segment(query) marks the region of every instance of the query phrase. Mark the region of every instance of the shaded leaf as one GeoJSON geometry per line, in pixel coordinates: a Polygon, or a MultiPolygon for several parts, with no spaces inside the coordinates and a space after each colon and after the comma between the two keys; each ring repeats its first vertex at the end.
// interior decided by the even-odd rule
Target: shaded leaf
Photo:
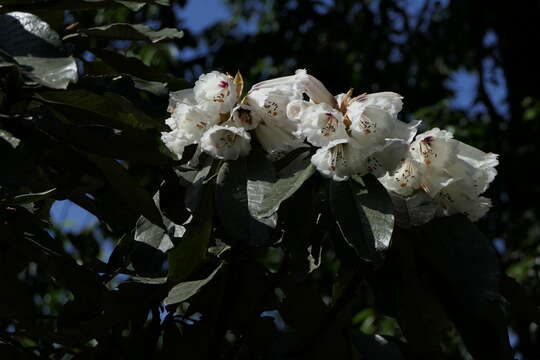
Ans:
{"type": "Polygon", "coordinates": [[[18,195],[16,196],[12,199],[8,201],[9,204],[14,205],[19,205],[31,203],[49,198],[55,194],[57,189],[55,188],[49,190],[38,193],[31,193],[18,195]]]}
{"type": "Polygon", "coordinates": [[[183,281],[206,260],[209,241],[212,230],[213,192],[209,185],[203,187],[203,195],[199,206],[194,213],[192,220],[186,228],[186,232],[175,247],[168,252],[168,260],[169,264],[168,277],[170,283],[175,284],[183,281]]]}
{"type": "Polygon", "coordinates": [[[432,270],[432,274],[438,274],[439,291],[443,294],[441,299],[448,310],[469,351],[476,359],[513,359],[512,352],[509,342],[506,323],[501,305],[501,297],[498,291],[500,278],[500,272],[496,255],[488,240],[480,232],[465,216],[459,215],[436,219],[425,225],[415,229],[418,238],[414,242],[416,249],[432,270]]]}
{"type": "MultiPolygon", "coordinates": [[[[131,74],[139,78],[150,81],[161,82],[167,83],[170,90],[175,91],[187,88],[193,86],[186,81],[163,73],[145,64],[139,59],[134,57],[126,56],[110,50],[104,49],[90,49],[94,54],[109,66],[108,75],[112,72],[116,74],[120,74],[124,73],[131,74]]],[[[87,63],[88,65],[96,63],[96,61],[87,63]]]]}
{"type": "Polygon", "coordinates": [[[183,282],[176,284],[169,292],[167,296],[163,301],[166,306],[179,303],[187,300],[196,294],[207,284],[208,284],[221,269],[223,266],[222,262],[210,275],[203,279],[199,280],[183,282]]]}
{"type": "MultiPolygon", "coordinates": [[[[280,204],[292,195],[315,171],[315,167],[311,164],[309,153],[303,152],[288,165],[279,172],[277,179],[266,179],[262,178],[254,180],[251,185],[252,192],[256,201],[253,202],[250,208],[253,215],[258,218],[263,218],[273,215],[279,208],[280,204]]],[[[267,159],[258,163],[261,169],[273,166],[267,159]]]]}
{"type": "Polygon", "coordinates": [[[62,43],[57,33],[38,17],[29,13],[15,12],[0,16],[0,49],[10,55],[22,69],[24,74],[33,80],[48,87],[65,90],[70,82],[76,82],[78,78],[77,66],[74,58],[66,56],[62,43]]]}
{"type": "Polygon", "coordinates": [[[385,250],[389,247],[394,224],[394,217],[391,199],[382,185],[372,176],[366,176],[361,179],[340,182],[330,181],[330,204],[335,219],[344,238],[349,245],[354,248],[360,258],[370,261],[380,259],[380,252],[385,250]]]}
{"type": "Polygon", "coordinates": [[[146,25],[142,24],[117,23],[108,25],[79,30],[78,33],[94,37],[106,38],[122,40],[143,40],[150,41],[154,43],[168,39],[178,39],[183,37],[183,32],[179,30],[171,28],[167,28],[159,30],[154,30],[146,25]]]}
{"type": "Polygon", "coordinates": [[[248,176],[248,164],[244,157],[234,161],[228,161],[224,163],[219,170],[216,182],[217,183],[215,196],[218,215],[227,234],[231,240],[254,246],[265,246],[271,244],[271,226],[253,217],[250,213],[250,208],[251,200],[255,201],[254,197],[260,195],[255,192],[250,192],[248,176]]]}
{"type": "Polygon", "coordinates": [[[93,124],[101,124],[123,129],[128,128],[140,128],[145,129],[150,128],[165,129],[164,123],[148,116],[127,99],[119,95],[112,93],[106,93],[102,95],[86,90],[78,89],[77,90],[40,92],[37,96],[53,109],[63,114],[67,119],[76,119],[82,123],[93,124]]]}
{"type": "Polygon", "coordinates": [[[112,159],[105,158],[86,153],[85,156],[98,167],[111,186],[122,200],[129,206],[131,210],[144,216],[155,224],[164,227],[161,214],[151,197],[146,190],[139,185],[119,163],[112,159]]]}

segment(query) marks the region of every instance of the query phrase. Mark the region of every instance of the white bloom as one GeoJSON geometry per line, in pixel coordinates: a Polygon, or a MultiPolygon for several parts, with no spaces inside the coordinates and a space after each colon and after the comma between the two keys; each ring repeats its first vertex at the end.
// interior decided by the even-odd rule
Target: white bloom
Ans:
{"type": "Polygon", "coordinates": [[[303,137],[307,138],[307,141],[316,146],[326,146],[332,141],[340,139],[347,139],[347,135],[344,122],[343,121],[343,116],[339,111],[324,103],[319,104],[314,104],[303,110],[300,119],[299,130],[295,133],[299,137],[303,137]]]}
{"type": "Polygon", "coordinates": [[[219,159],[232,160],[236,160],[240,156],[245,156],[250,152],[251,148],[250,142],[251,138],[250,134],[243,128],[225,125],[215,125],[205,132],[201,140],[201,146],[204,151],[219,159]]]}
{"type": "Polygon", "coordinates": [[[402,97],[396,93],[388,92],[365,94],[357,97],[351,100],[346,108],[347,116],[350,121],[351,136],[358,142],[359,146],[369,149],[373,153],[379,151],[394,142],[410,143],[416,133],[420,121],[415,121],[409,124],[407,124],[397,119],[397,115],[402,107],[402,97]]]}
{"type": "Polygon", "coordinates": [[[163,142],[172,152],[176,154],[178,158],[181,158],[184,147],[191,144],[198,143],[206,130],[216,123],[218,119],[216,114],[202,106],[194,105],[188,105],[184,103],[178,103],[175,107],[171,117],[165,120],[166,124],[171,128],[171,132],[163,132],[161,137],[163,142]]]}
{"type": "Polygon", "coordinates": [[[316,153],[312,157],[311,161],[315,166],[324,176],[329,177],[336,181],[342,181],[346,180],[352,175],[358,174],[361,169],[361,165],[365,162],[365,158],[360,149],[346,139],[338,139],[331,142],[327,145],[318,149],[316,153]]]}
{"type": "Polygon", "coordinates": [[[174,130],[170,132],[162,132],[161,138],[163,142],[171,152],[175,154],[178,159],[181,159],[184,151],[184,148],[192,143],[192,141],[183,136],[183,132],[180,130],[174,130]]]}
{"type": "Polygon", "coordinates": [[[256,89],[256,84],[246,97],[245,101],[253,109],[253,116],[257,118],[260,121],[280,127],[286,131],[291,132],[296,131],[296,124],[287,117],[287,107],[290,102],[301,98],[301,94],[296,91],[291,87],[284,86],[278,87],[267,87],[256,89]]]}
{"type": "Polygon", "coordinates": [[[253,108],[247,105],[242,104],[237,106],[233,109],[229,118],[227,121],[227,124],[237,127],[241,127],[247,130],[252,130],[256,128],[260,122],[260,118],[254,115],[253,108]]]}
{"type": "Polygon", "coordinates": [[[282,128],[271,123],[261,122],[255,130],[256,137],[263,148],[268,154],[270,159],[273,161],[278,160],[294,149],[301,147],[306,147],[307,145],[287,131],[282,128]]]}
{"type": "Polygon", "coordinates": [[[189,105],[196,105],[196,102],[194,94],[193,88],[188,88],[190,89],[185,89],[174,92],[169,92],[169,102],[167,110],[169,113],[173,113],[177,105],[182,103],[189,105]]]}
{"type": "Polygon", "coordinates": [[[247,95],[245,101],[249,105],[252,110],[252,116],[260,121],[254,132],[263,148],[272,160],[277,160],[296,148],[306,146],[302,140],[293,135],[297,130],[297,122],[287,116],[287,110],[290,103],[302,98],[301,93],[296,90],[292,84],[280,84],[279,81],[273,85],[260,86],[261,83],[254,86],[247,95]]]}
{"type": "Polygon", "coordinates": [[[471,221],[476,221],[486,214],[491,206],[491,200],[485,197],[472,195],[463,189],[467,187],[462,185],[461,181],[456,181],[441,190],[437,195],[435,199],[440,206],[437,212],[437,216],[447,216],[459,213],[466,215],[471,221]]]}
{"type": "Polygon", "coordinates": [[[207,103],[212,103],[218,105],[218,113],[229,113],[233,108],[238,99],[237,86],[235,83],[233,78],[225,74],[215,71],[201,75],[195,84],[194,91],[195,100],[200,104],[207,103]]]}
{"type": "Polygon", "coordinates": [[[415,141],[411,144],[408,156],[396,170],[380,179],[386,188],[402,196],[410,196],[417,190],[422,190],[437,202],[441,209],[436,213],[440,216],[461,213],[467,215],[473,222],[485,214],[491,205],[489,199],[478,196],[486,190],[496,175],[496,171],[494,167],[498,164],[497,155],[483,152],[475,148],[454,139],[450,132],[435,128],[415,137],[415,141]]]}
{"type": "Polygon", "coordinates": [[[283,88],[289,88],[298,93],[306,93],[314,103],[326,103],[332,106],[337,106],[336,100],[318,79],[308,74],[305,69],[298,69],[294,75],[269,80],[256,84],[253,88],[254,90],[266,88],[274,88],[278,87],[283,88]]]}

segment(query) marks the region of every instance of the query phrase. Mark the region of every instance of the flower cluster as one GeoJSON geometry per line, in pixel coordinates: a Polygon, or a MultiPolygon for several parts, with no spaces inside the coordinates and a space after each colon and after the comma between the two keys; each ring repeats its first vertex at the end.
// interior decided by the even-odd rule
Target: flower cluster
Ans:
{"type": "Polygon", "coordinates": [[[321,174],[336,181],[343,181],[354,175],[361,176],[370,173],[378,177],[382,184],[396,196],[407,198],[422,191],[438,204],[437,215],[466,214],[472,221],[480,218],[491,206],[489,199],[481,196],[496,175],[497,155],[485,153],[452,138],[452,133],[436,128],[416,136],[420,121],[404,122],[397,118],[403,104],[401,95],[391,92],[383,92],[353,96],[352,90],[333,96],[320,81],[303,70],[298,70],[294,75],[265,81],[255,85],[242,97],[243,82],[239,73],[235,78],[215,71],[201,76],[193,89],[184,90],[171,94],[170,111],[172,116],[166,121],[172,131],[161,134],[163,141],[179,157],[188,144],[199,144],[199,149],[219,159],[234,160],[249,153],[251,137],[255,137],[271,159],[277,159],[299,147],[313,147],[317,149],[310,160],[321,174]]]}

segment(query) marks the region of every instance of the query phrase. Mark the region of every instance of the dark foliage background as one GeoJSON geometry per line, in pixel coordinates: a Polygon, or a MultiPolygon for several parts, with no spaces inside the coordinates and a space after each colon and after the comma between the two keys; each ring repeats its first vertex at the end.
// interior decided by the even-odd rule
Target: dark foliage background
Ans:
{"type": "MultiPolygon", "coordinates": [[[[0,13],[27,10],[48,23],[61,37],[44,42],[0,15],[0,257],[0,357],[8,359],[180,358],[195,359],[471,359],[540,359],[538,253],[539,227],[536,141],[540,131],[540,74],[535,46],[539,43],[540,2],[527,0],[515,5],[500,1],[339,1],[226,0],[233,16],[197,35],[173,30],[184,26],[177,12],[187,1],[62,1],[0,0],[0,13]],[[321,179],[312,176],[280,209],[282,242],[267,248],[276,235],[262,235],[248,225],[247,232],[231,237],[228,193],[235,183],[226,173],[249,172],[256,154],[242,164],[203,163],[199,172],[182,172],[159,142],[159,132],[164,130],[168,91],[186,88],[201,73],[216,69],[233,73],[240,69],[249,83],[287,74],[305,66],[335,94],[355,87],[357,93],[392,90],[405,96],[404,119],[421,118],[428,127],[451,127],[459,139],[500,155],[499,175],[488,193],[495,206],[478,225],[485,237],[460,217],[440,220],[416,230],[396,229],[384,260],[369,262],[359,260],[340,236],[328,213],[321,179]],[[55,201],[68,199],[97,216],[99,224],[74,235],[51,224],[49,210],[55,201]],[[467,107],[450,106],[461,90],[449,85],[458,70],[476,75],[473,102],[467,107]],[[181,60],[176,54],[200,46],[209,48],[203,55],[181,60]],[[112,242],[115,250],[107,261],[98,260],[104,246],[112,242]],[[77,63],[80,77],[64,90],[74,75],[66,70],[77,63]],[[128,24],[115,28],[90,29],[115,23],[128,24]],[[175,246],[165,255],[154,247],[175,246]],[[184,283],[171,299],[170,287],[184,283]],[[132,28],[129,24],[144,23],[152,28],[132,28]],[[192,214],[197,221],[183,226],[192,214]],[[264,244],[249,242],[266,238],[264,244]]],[[[351,189],[330,188],[334,198],[351,189]]]]}

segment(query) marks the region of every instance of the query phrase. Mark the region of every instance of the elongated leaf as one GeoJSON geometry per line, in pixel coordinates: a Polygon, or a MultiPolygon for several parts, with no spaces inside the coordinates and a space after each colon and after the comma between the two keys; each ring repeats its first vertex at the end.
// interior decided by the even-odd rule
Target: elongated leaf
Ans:
{"type": "Polygon", "coordinates": [[[83,150],[96,154],[116,159],[138,161],[151,164],[165,164],[173,160],[159,151],[160,143],[156,135],[153,136],[147,132],[137,129],[128,129],[121,131],[115,130],[111,128],[99,125],[71,125],[67,123],[69,119],[65,117],[63,113],[55,110],[55,112],[62,121],[51,118],[41,118],[37,120],[37,124],[40,129],[54,138],[75,146],[83,150]]]}
{"type": "Polygon", "coordinates": [[[260,193],[257,193],[257,189],[249,186],[251,180],[248,180],[248,166],[245,158],[241,158],[237,160],[225,162],[221,167],[218,173],[216,192],[215,196],[218,215],[230,239],[254,246],[265,246],[271,243],[271,234],[273,219],[256,219],[250,213],[250,206],[256,206],[260,197],[260,193]],[[264,223],[263,220],[268,220],[270,223],[264,223]]]}
{"type": "Polygon", "coordinates": [[[100,169],[104,176],[121,199],[130,207],[132,211],[139,213],[143,215],[155,224],[165,228],[161,215],[148,192],[134,181],[127,171],[116,161],[90,154],[85,154],[88,159],[92,162],[100,169]]]}
{"type": "Polygon", "coordinates": [[[101,124],[123,129],[136,128],[144,129],[153,128],[164,130],[165,126],[162,122],[148,116],[127,99],[116,94],[108,93],[102,95],[86,90],[78,89],[59,92],[60,91],[50,91],[42,92],[37,96],[44,101],[53,109],[59,112],[72,121],[89,124],[101,124]]]}
{"type": "Polygon", "coordinates": [[[150,41],[154,43],[164,40],[171,39],[178,39],[183,37],[183,32],[179,30],[171,28],[162,29],[156,31],[145,25],[141,24],[118,23],[86,29],[82,29],[78,31],[79,34],[83,34],[88,36],[124,40],[141,40],[150,41]]]}
{"type": "MultiPolygon", "coordinates": [[[[310,156],[308,152],[303,152],[278,174],[278,178],[270,181],[263,178],[255,180],[251,183],[251,191],[258,200],[251,207],[251,212],[255,217],[260,218],[268,217],[277,212],[281,203],[286,200],[315,172],[315,168],[310,161],[310,156]]],[[[271,166],[271,163],[262,162],[259,166],[264,167],[271,166]]]]}
{"type": "Polygon", "coordinates": [[[223,266],[222,262],[210,275],[203,279],[199,280],[183,282],[179,283],[172,288],[169,292],[167,296],[163,301],[166,306],[169,305],[180,303],[187,300],[199,292],[206,285],[210,282],[221,269],[223,266]]]}
{"type": "Polygon", "coordinates": [[[4,12],[20,10],[28,11],[45,10],[84,10],[95,9],[118,6],[118,4],[122,4],[131,10],[136,11],[140,9],[141,5],[154,3],[165,6],[170,6],[170,0],[88,0],[43,0],[39,1],[33,0],[3,0],[0,12],[4,12]]]}
{"type": "Polygon", "coordinates": [[[34,193],[24,194],[16,196],[11,200],[8,203],[12,205],[19,205],[26,204],[46,199],[51,197],[56,192],[56,188],[55,188],[39,193],[34,193]]]}
{"type": "Polygon", "coordinates": [[[49,25],[33,14],[20,12],[14,12],[6,15],[0,15],[0,49],[10,55],[23,71],[23,73],[31,79],[45,86],[58,89],[65,89],[70,82],[76,82],[78,78],[77,66],[74,58],[66,55],[61,41],[58,35],[49,25]]]}
{"type": "Polygon", "coordinates": [[[415,230],[418,237],[414,244],[424,260],[430,267],[430,273],[438,275],[439,282],[443,284],[440,289],[445,291],[441,296],[462,336],[467,347],[473,356],[478,359],[513,359],[507,333],[507,326],[501,306],[499,290],[500,272],[496,255],[488,240],[482,234],[465,216],[458,215],[433,220],[429,223],[420,227],[415,230]]]}
{"type": "MultiPolygon", "coordinates": [[[[167,83],[170,90],[175,91],[187,88],[191,86],[187,81],[165,74],[145,64],[140,60],[138,58],[125,56],[116,52],[104,49],[91,49],[92,52],[109,66],[108,73],[112,72],[116,74],[128,73],[145,80],[152,81],[163,82],[167,83]]],[[[95,63],[91,62],[86,65],[95,63]]]]}
{"type": "Polygon", "coordinates": [[[168,252],[168,260],[169,264],[168,279],[171,284],[175,284],[183,281],[188,278],[191,273],[205,261],[212,228],[213,195],[212,190],[208,185],[203,188],[204,193],[199,207],[194,214],[192,222],[187,227],[186,232],[176,246],[168,252]]]}
{"type": "Polygon", "coordinates": [[[340,182],[331,181],[330,186],[330,201],[333,214],[341,232],[346,242],[355,249],[356,253],[363,259],[372,261],[380,258],[380,252],[388,249],[394,226],[394,217],[391,199],[386,191],[378,181],[372,176],[366,176],[355,180],[351,180],[340,182]]]}

